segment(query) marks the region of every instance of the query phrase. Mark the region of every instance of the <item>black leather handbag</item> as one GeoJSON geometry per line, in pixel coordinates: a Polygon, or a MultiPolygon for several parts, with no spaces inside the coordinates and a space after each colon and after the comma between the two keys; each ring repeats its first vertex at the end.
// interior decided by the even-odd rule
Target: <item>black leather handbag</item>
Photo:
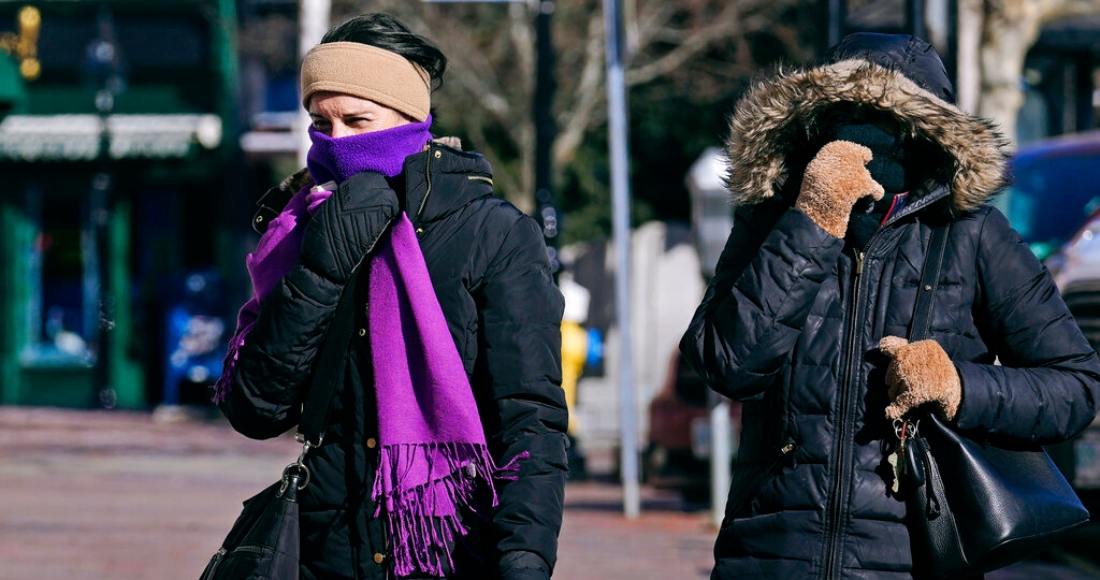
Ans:
{"type": "Polygon", "coordinates": [[[316,364],[314,377],[304,405],[296,437],[304,448],[295,462],[285,467],[282,478],[245,502],[243,509],[227,536],[204,570],[199,580],[298,580],[300,535],[297,493],[309,485],[310,473],[305,461],[309,451],[321,445],[325,432],[325,424],[337,381],[344,350],[351,338],[354,322],[354,297],[358,271],[354,271],[341,295],[334,318],[328,330],[316,364]]]}
{"type": "Polygon", "coordinates": [[[302,481],[289,465],[284,479],[270,486],[244,502],[244,508],[222,545],[211,559],[200,578],[206,580],[250,579],[295,580],[299,578],[299,513],[296,494],[302,481]]]}
{"type": "MultiPolygon", "coordinates": [[[[940,578],[975,576],[1011,564],[1052,545],[1064,534],[1085,524],[1090,515],[1058,468],[1040,446],[1009,447],[973,440],[957,433],[927,409],[917,409],[902,428],[908,439],[904,471],[904,483],[915,573],[940,578]]],[[[949,225],[934,227],[909,336],[912,342],[928,338],[933,296],[937,285],[949,225]]]]}

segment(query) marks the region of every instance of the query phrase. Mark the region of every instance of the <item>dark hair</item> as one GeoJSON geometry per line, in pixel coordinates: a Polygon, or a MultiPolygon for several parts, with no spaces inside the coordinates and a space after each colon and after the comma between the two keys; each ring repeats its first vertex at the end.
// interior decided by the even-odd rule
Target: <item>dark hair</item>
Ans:
{"type": "Polygon", "coordinates": [[[379,13],[369,13],[355,16],[327,32],[321,40],[321,44],[336,42],[355,42],[380,48],[399,55],[424,69],[429,74],[434,89],[442,85],[442,77],[446,69],[447,59],[443,53],[427,39],[410,31],[406,25],[391,15],[379,13]]]}

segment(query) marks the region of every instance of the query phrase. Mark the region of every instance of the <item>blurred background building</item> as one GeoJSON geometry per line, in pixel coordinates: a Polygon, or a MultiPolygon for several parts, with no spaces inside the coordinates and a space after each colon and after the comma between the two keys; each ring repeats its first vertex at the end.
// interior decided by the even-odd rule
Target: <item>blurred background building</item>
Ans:
{"type": "Polygon", "coordinates": [[[74,1],[0,2],[3,59],[16,65],[26,96],[0,123],[0,329],[0,403],[13,404],[142,408],[163,399],[166,356],[166,312],[188,298],[187,273],[205,270],[237,272],[240,254],[227,228],[249,204],[230,168],[239,163],[236,5],[232,0],[74,1]]]}
{"type": "MultiPolygon", "coordinates": [[[[588,294],[587,308],[572,321],[603,348],[597,356],[586,356],[572,393],[578,448],[609,460],[589,462],[590,471],[612,471],[620,439],[619,350],[615,305],[602,10],[600,0],[429,2],[390,0],[0,0],[0,404],[149,409],[164,405],[205,404],[238,308],[251,291],[242,260],[257,240],[249,225],[255,199],[299,166],[303,144],[296,76],[306,20],[322,13],[331,25],[362,11],[388,11],[437,42],[451,60],[445,82],[432,99],[436,135],[455,135],[494,164],[497,192],[542,221],[561,260],[561,274],[588,294]]],[[[716,0],[623,0],[625,69],[630,111],[633,333],[631,357],[640,448],[676,440],[695,461],[708,462],[707,398],[700,383],[676,368],[676,343],[691,317],[730,226],[721,149],[730,110],[756,73],[779,62],[806,62],[850,31],[912,32],[930,39],[943,54],[963,108],[998,121],[1022,151],[1060,135],[1095,131],[1100,97],[1100,3],[1095,0],[775,0],[767,2],[716,0]],[[653,438],[651,421],[678,436],[653,438]],[[669,408],[680,418],[651,417],[669,408]]],[[[1090,196],[1078,196],[1063,216],[1065,233],[1044,242],[1052,255],[1094,208],[1090,196]]]]}

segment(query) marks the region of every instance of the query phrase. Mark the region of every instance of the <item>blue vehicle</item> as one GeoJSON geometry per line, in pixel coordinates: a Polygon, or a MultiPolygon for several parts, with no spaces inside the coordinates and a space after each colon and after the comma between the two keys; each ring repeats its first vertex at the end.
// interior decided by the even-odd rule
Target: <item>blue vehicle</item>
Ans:
{"type": "Polygon", "coordinates": [[[1012,184],[1005,193],[994,198],[994,204],[1007,215],[1013,226],[1040,259],[1044,260],[1059,250],[1088,218],[1100,208],[1100,130],[1054,138],[1021,147],[1010,161],[1012,184]]]}

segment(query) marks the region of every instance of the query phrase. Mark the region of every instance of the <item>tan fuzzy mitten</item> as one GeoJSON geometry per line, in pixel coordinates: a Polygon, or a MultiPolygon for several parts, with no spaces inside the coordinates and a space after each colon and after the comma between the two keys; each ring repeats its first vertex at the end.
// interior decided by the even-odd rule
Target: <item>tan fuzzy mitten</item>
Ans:
{"type": "Polygon", "coordinates": [[[923,340],[910,344],[906,339],[890,335],[880,340],[879,349],[891,359],[886,376],[889,397],[892,402],[886,409],[886,416],[891,419],[899,419],[913,408],[926,403],[935,402],[940,415],[949,420],[954,418],[961,401],[961,382],[955,366],[941,346],[933,340],[923,340]]]}
{"type": "Polygon", "coordinates": [[[875,200],[882,199],[884,192],[883,187],[872,178],[865,164],[873,158],[870,148],[843,140],[829,142],[820,150],[806,167],[799,196],[795,205],[823,229],[839,238],[844,238],[853,204],[862,197],[870,196],[875,200]]]}

